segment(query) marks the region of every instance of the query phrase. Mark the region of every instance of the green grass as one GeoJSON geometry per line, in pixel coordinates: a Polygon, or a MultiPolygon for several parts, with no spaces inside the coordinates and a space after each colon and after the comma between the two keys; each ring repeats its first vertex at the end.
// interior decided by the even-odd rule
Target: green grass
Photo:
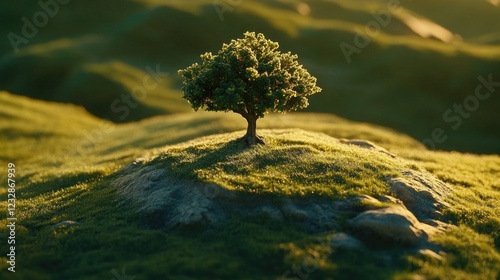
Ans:
{"type": "Polygon", "coordinates": [[[479,234],[465,225],[451,229],[445,236],[444,234],[436,238],[435,242],[445,248],[446,252],[445,258],[439,260],[423,257],[416,257],[412,256],[408,257],[409,263],[416,267],[427,276],[432,279],[498,279],[500,271],[500,255],[498,251],[498,246],[494,247],[492,237],[479,234]]]}
{"type": "Polygon", "coordinates": [[[500,248],[500,218],[500,209],[497,204],[500,193],[500,176],[500,163],[499,156],[481,156],[469,154],[436,152],[417,152],[407,150],[401,153],[405,157],[416,161],[420,165],[454,188],[454,193],[448,200],[454,206],[446,210],[448,217],[456,223],[469,226],[481,233],[488,234],[493,238],[496,248],[500,248]]]}
{"type": "MultiPolygon", "coordinates": [[[[500,153],[498,127],[495,116],[499,96],[494,93],[455,131],[443,119],[443,113],[474,93],[478,83],[477,77],[493,74],[496,82],[500,60],[500,33],[494,26],[499,16],[499,9],[486,1],[462,1],[439,0],[428,3],[405,0],[400,1],[403,7],[359,54],[354,54],[349,65],[339,46],[343,42],[354,44],[355,35],[374,19],[371,13],[386,9],[388,0],[351,1],[347,0],[307,0],[312,12],[307,16],[297,13],[298,0],[244,1],[224,14],[225,21],[221,22],[211,0],[174,1],[158,0],[110,0],[105,3],[97,1],[73,2],[60,7],[60,12],[15,54],[7,38],[0,42],[0,89],[40,99],[72,103],[84,106],[92,114],[117,122],[131,122],[162,114],[189,112],[188,103],[182,102],[181,81],[176,71],[198,61],[200,54],[209,51],[216,52],[224,42],[241,37],[244,31],[262,32],[269,38],[280,43],[281,49],[299,54],[299,61],[316,77],[323,92],[311,97],[309,112],[333,113],[349,119],[383,125],[406,133],[419,140],[429,138],[434,128],[441,127],[448,133],[448,140],[436,148],[441,149],[466,151],[480,153],[500,153]],[[168,73],[127,116],[112,111],[110,105],[124,94],[132,94],[148,75],[147,66],[155,68],[158,64],[163,73],[168,73]],[[432,38],[419,37],[404,21],[410,18],[433,23],[464,39],[449,43],[432,38]],[[467,17],[460,16],[467,10],[467,17]]],[[[31,18],[41,7],[34,3],[0,4],[4,16],[0,18],[0,31],[20,34],[23,24],[21,17],[31,18]]]]}
{"type": "MultiPolygon", "coordinates": [[[[270,145],[244,149],[233,141],[242,135],[245,121],[237,115],[208,113],[181,114],[118,125],[102,121],[74,106],[32,100],[7,93],[0,93],[0,113],[0,159],[5,171],[0,172],[0,181],[6,182],[6,162],[15,162],[17,172],[17,273],[6,272],[5,256],[0,261],[0,279],[112,279],[112,269],[140,279],[158,279],[166,276],[177,279],[278,279],[294,266],[309,267],[308,279],[407,279],[416,274],[423,275],[431,279],[497,279],[500,268],[499,220],[500,188],[500,157],[446,152],[429,151],[410,137],[384,128],[348,121],[332,115],[310,114],[268,115],[258,123],[258,132],[265,136],[270,145]],[[110,184],[117,172],[138,157],[146,157],[149,162],[159,163],[180,177],[220,184],[225,188],[262,195],[270,194],[307,197],[318,195],[336,199],[356,194],[384,194],[388,192],[382,176],[397,175],[402,168],[425,168],[452,187],[454,191],[447,201],[452,205],[444,213],[456,227],[432,240],[446,253],[441,261],[426,258],[410,251],[395,251],[382,259],[378,250],[343,251],[331,249],[326,243],[333,233],[311,235],[287,222],[276,222],[261,218],[232,217],[224,224],[208,231],[192,229],[167,231],[147,228],[145,221],[151,218],[137,212],[136,206],[120,203],[120,198],[110,184]],[[384,147],[402,159],[396,159],[363,149],[339,143],[331,137],[365,138],[384,147]],[[52,225],[65,220],[74,220],[80,224],[70,228],[52,229],[52,225]],[[92,134],[97,140],[86,142],[92,134]],[[78,149],[83,142],[86,149],[78,149]]],[[[7,237],[6,220],[0,221],[0,239],[7,237]]],[[[0,215],[5,217],[6,203],[3,199],[0,204],[0,215]]],[[[6,197],[6,188],[2,185],[0,196],[6,197]]]]}
{"type": "Polygon", "coordinates": [[[334,198],[343,198],[360,194],[377,195],[387,194],[387,187],[384,178],[395,176],[408,167],[408,163],[378,152],[340,143],[335,139],[323,134],[312,133],[300,130],[261,130],[268,144],[247,149],[236,140],[243,132],[206,137],[166,148],[149,161],[153,164],[159,164],[175,177],[190,179],[218,185],[230,190],[249,193],[294,196],[324,196],[334,198]]]}

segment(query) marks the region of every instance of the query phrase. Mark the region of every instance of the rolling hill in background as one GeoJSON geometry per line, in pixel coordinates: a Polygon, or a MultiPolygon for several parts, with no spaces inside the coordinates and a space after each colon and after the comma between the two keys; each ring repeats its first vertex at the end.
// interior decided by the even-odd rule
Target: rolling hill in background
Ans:
{"type": "Polygon", "coordinates": [[[447,137],[446,141],[437,144],[436,149],[456,150],[480,153],[500,153],[500,123],[498,119],[499,87],[485,100],[467,104],[472,110],[466,118],[452,111],[446,121],[442,115],[456,105],[465,103],[480,84],[479,77],[500,81],[500,38],[498,1],[441,0],[430,2],[400,0],[401,7],[395,11],[388,8],[390,1],[374,0],[357,1],[341,0],[319,0],[303,2],[290,0],[266,1],[188,1],[172,0],[92,1],[71,1],[46,8],[53,12],[43,19],[44,8],[33,2],[1,5],[0,30],[4,36],[0,43],[0,89],[38,99],[79,104],[96,116],[116,122],[136,121],[156,115],[189,112],[189,106],[182,98],[180,79],[175,71],[197,61],[201,53],[208,51],[216,52],[222,43],[241,36],[246,31],[262,32],[269,38],[280,43],[281,50],[297,53],[300,61],[316,77],[323,92],[311,98],[308,110],[312,112],[333,113],[345,118],[387,126],[410,135],[419,140],[431,138],[434,128],[441,128],[447,137]],[[143,92],[142,98],[125,110],[126,97],[135,92],[143,92]],[[154,87],[144,83],[146,76],[154,79],[154,87]],[[346,45],[353,52],[346,60],[346,45]],[[367,33],[370,41],[358,36],[367,33]],[[11,40],[15,42],[18,52],[14,51],[11,40]],[[27,27],[35,21],[39,26],[27,27]]]}

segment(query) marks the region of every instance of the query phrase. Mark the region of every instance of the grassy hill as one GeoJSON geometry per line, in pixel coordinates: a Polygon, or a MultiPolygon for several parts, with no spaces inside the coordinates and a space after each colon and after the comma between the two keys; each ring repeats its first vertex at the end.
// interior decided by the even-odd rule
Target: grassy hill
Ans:
{"type": "MultiPolygon", "coordinates": [[[[442,128],[448,137],[446,141],[437,145],[437,149],[456,150],[484,153],[500,153],[496,105],[499,101],[496,91],[454,130],[452,122],[443,119],[443,114],[455,104],[463,104],[467,97],[473,95],[479,83],[478,78],[493,75],[493,81],[500,80],[497,70],[500,64],[500,32],[494,28],[500,12],[494,1],[435,1],[431,4],[412,1],[400,1],[402,6],[365,46],[347,60],[340,47],[341,42],[353,45],[357,34],[364,31],[367,24],[376,22],[372,14],[387,11],[387,1],[375,0],[354,1],[342,0],[316,0],[305,3],[291,0],[263,1],[243,1],[220,14],[221,7],[208,0],[186,1],[137,0],[133,1],[73,1],[59,7],[59,11],[24,44],[19,44],[17,54],[7,38],[0,42],[0,89],[39,99],[80,104],[94,115],[116,122],[130,122],[161,114],[188,112],[189,106],[181,100],[180,81],[175,71],[196,61],[200,53],[218,50],[222,43],[241,36],[247,30],[265,33],[267,37],[280,43],[282,50],[296,52],[300,60],[318,80],[324,92],[311,98],[310,112],[334,113],[348,119],[378,124],[404,132],[421,141],[430,137],[434,128],[442,128]],[[148,88],[135,108],[126,115],[121,109],[123,93],[127,96],[144,88],[144,80],[157,66],[160,73],[154,86],[148,88]]],[[[14,5],[1,4],[0,28],[6,35],[11,32],[22,36],[23,16],[31,21],[35,13],[43,9],[35,3],[18,3],[14,5]]]]}
{"type": "MultiPolygon", "coordinates": [[[[34,100],[4,92],[0,92],[0,158],[4,167],[9,162],[16,164],[17,242],[16,274],[7,271],[6,258],[2,257],[0,277],[6,279],[93,279],[113,278],[125,272],[136,279],[157,279],[167,276],[177,279],[279,279],[286,271],[312,257],[320,259],[317,269],[309,274],[310,279],[408,279],[416,274],[432,279],[497,279],[500,272],[500,211],[497,206],[500,202],[500,157],[428,150],[417,141],[406,135],[385,128],[350,121],[331,115],[310,113],[267,116],[258,123],[260,131],[268,140],[269,146],[244,149],[231,142],[243,133],[245,121],[236,115],[212,113],[177,114],[122,124],[102,121],[76,106],[34,100]],[[445,217],[454,227],[432,240],[444,254],[438,259],[427,257],[410,250],[395,250],[389,260],[381,260],[378,250],[334,251],[325,243],[332,233],[311,234],[287,222],[279,222],[253,217],[233,217],[215,230],[202,231],[195,229],[162,230],[146,227],[144,222],[152,218],[138,212],[139,205],[124,203],[111,183],[137,157],[161,164],[180,178],[215,183],[224,188],[259,196],[267,194],[289,197],[308,197],[317,196],[332,200],[359,194],[386,194],[388,190],[381,178],[398,174],[401,168],[427,170],[452,187],[453,192],[446,200],[451,206],[444,211],[445,217]],[[371,140],[399,157],[395,158],[340,143],[332,137],[371,140]],[[69,220],[79,222],[75,226],[52,227],[60,222],[69,220]]],[[[0,234],[3,240],[7,237],[6,220],[2,220],[0,234]]],[[[2,199],[0,215],[6,215],[7,203],[2,199]]],[[[7,187],[1,186],[0,195],[6,197],[7,187]]],[[[7,177],[5,172],[0,172],[0,180],[5,182],[7,177]]]]}

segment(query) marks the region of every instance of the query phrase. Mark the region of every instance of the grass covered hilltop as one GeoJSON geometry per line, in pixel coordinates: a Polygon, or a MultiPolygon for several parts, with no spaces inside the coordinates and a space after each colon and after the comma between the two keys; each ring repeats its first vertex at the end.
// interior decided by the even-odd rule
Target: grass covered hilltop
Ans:
{"type": "MultiPolygon", "coordinates": [[[[177,114],[124,124],[115,124],[103,121],[74,106],[34,100],[1,91],[0,96],[0,158],[4,167],[9,162],[16,164],[16,214],[16,274],[7,271],[6,255],[1,255],[1,279],[118,279],[124,275],[141,279],[497,279],[500,272],[500,157],[428,150],[410,137],[382,127],[349,121],[332,115],[310,113],[266,116],[258,124],[269,145],[244,148],[235,140],[244,133],[245,124],[240,116],[214,113],[177,114]],[[436,208],[411,205],[411,199],[421,199],[422,206],[436,198],[436,208]],[[405,182],[417,188],[432,187],[415,193],[400,186],[405,182]],[[393,237],[380,225],[398,233],[393,237]]],[[[4,241],[9,234],[6,220],[2,220],[0,235],[4,241]]],[[[6,216],[7,202],[1,200],[0,215],[6,216]]],[[[1,171],[0,181],[7,182],[6,173],[1,171]]],[[[1,196],[7,197],[7,188],[2,185],[1,196]]]]}
{"type": "Polygon", "coordinates": [[[146,0],[0,1],[0,144],[0,275],[0,279],[40,280],[95,279],[259,279],[381,279],[455,279],[500,280],[500,125],[498,114],[500,83],[500,0],[443,0],[423,1],[401,0],[146,0]],[[241,114],[196,112],[191,109],[213,109],[241,114]],[[308,107],[306,112],[277,115],[264,112],[287,112],[308,107]],[[246,33],[247,40],[230,42],[246,33]]]}

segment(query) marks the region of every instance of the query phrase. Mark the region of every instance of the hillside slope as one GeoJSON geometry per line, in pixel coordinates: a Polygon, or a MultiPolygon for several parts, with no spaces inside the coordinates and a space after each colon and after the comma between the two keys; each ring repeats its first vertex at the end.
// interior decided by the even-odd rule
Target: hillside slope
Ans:
{"type": "MultiPolygon", "coordinates": [[[[269,138],[270,146],[243,150],[229,143],[243,133],[244,120],[230,114],[179,114],[119,125],[101,121],[75,106],[38,101],[3,92],[0,96],[0,121],[2,125],[0,157],[3,163],[11,162],[16,165],[17,244],[16,279],[102,279],[124,274],[142,279],[169,277],[188,279],[206,278],[223,279],[278,279],[294,266],[309,265],[311,260],[318,260],[317,266],[308,273],[311,279],[341,279],[347,275],[351,279],[405,279],[419,274],[434,279],[496,279],[500,271],[500,211],[497,206],[500,202],[500,157],[429,151],[409,137],[383,128],[347,121],[331,115],[309,114],[269,115],[259,122],[263,135],[269,138]],[[431,241],[438,256],[413,250],[374,248],[351,251],[332,251],[330,242],[334,232],[310,233],[292,223],[275,221],[266,218],[232,216],[214,230],[202,230],[198,227],[168,230],[152,226],[160,217],[139,212],[142,206],[124,200],[113,183],[127,172],[127,166],[146,160],[163,165],[165,172],[176,172],[175,178],[214,183],[225,188],[246,192],[259,189],[282,198],[301,196],[307,199],[318,196],[330,201],[341,201],[346,197],[362,194],[383,195],[389,192],[384,177],[397,175],[401,167],[429,172],[446,183],[453,191],[447,198],[443,218],[453,226],[444,234],[435,236],[431,241]],[[397,158],[340,143],[330,136],[368,139],[385,148],[397,158]],[[282,179],[287,184],[275,184],[282,179]]],[[[12,279],[6,258],[2,257],[0,278],[12,279]]],[[[0,237],[8,236],[6,220],[1,221],[0,237]]],[[[0,215],[6,215],[7,203],[3,199],[0,204],[0,215]]],[[[386,207],[372,201],[361,207],[386,207]]],[[[2,185],[0,195],[6,196],[7,188],[2,185]]],[[[5,182],[8,176],[2,171],[0,179],[5,182]]]]}

